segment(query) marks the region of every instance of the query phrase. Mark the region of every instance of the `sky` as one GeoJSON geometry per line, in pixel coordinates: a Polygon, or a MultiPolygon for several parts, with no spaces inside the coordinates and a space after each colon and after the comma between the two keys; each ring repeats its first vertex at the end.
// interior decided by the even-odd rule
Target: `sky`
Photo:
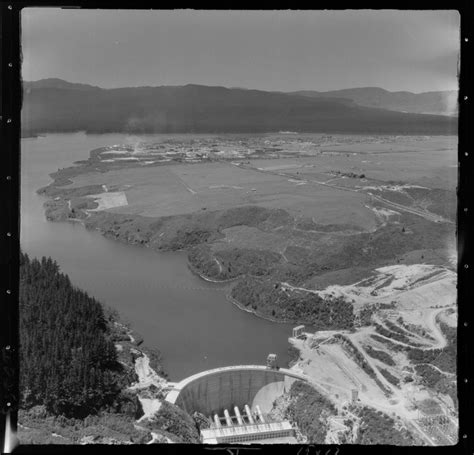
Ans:
{"type": "Polygon", "coordinates": [[[457,89],[458,58],[460,45],[459,30],[460,17],[457,11],[400,11],[394,10],[294,11],[94,10],[82,10],[51,8],[27,8],[22,11],[22,74],[24,80],[56,78],[108,88],[124,87],[198,84],[277,91],[315,90],[324,91],[356,87],[376,86],[392,91],[402,90],[418,92],[457,89]]]}

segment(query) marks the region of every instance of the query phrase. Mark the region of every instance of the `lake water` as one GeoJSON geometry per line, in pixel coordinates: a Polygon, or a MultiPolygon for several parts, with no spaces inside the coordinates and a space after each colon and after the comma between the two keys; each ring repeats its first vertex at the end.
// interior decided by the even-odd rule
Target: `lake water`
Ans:
{"type": "Polygon", "coordinates": [[[105,238],[97,232],[87,231],[81,224],[46,222],[42,203],[46,200],[35,193],[37,189],[51,182],[49,173],[71,165],[74,161],[88,159],[90,150],[100,147],[141,140],[154,141],[158,136],[129,137],[122,134],[92,135],[78,134],[54,134],[43,137],[22,139],[21,162],[21,248],[32,257],[51,256],[69,276],[73,283],[104,303],[118,310],[123,318],[144,337],[146,345],[157,348],[162,352],[164,366],[171,379],[175,381],[202,370],[222,366],[242,364],[264,364],[269,353],[277,353],[280,366],[285,366],[288,356],[288,339],[292,325],[272,323],[240,310],[226,300],[224,286],[203,281],[188,270],[185,253],[159,253],[143,248],[125,245],[105,238]]]}

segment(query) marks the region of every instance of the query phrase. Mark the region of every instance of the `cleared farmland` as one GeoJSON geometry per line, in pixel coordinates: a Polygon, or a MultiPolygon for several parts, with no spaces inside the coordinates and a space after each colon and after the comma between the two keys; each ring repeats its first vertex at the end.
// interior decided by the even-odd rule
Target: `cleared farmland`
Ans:
{"type": "Polygon", "coordinates": [[[112,213],[132,214],[153,217],[169,216],[195,212],[201,210],[220,210],[238,206],[253,205],[269,208],[278,208],[285,209],[294,216],[312,217],[320,224],[354,223],[364,229],[370,229],[376,226],[376,217],[365,207],[366,195],[347,192],[336,189],[320,187],[316,188],[289,182],[287,177],[259,173],[224,162],[218,163],[130,168],[114,170],[104,173],[91,173],[80,175],[72,179],[73,183],[67,188],[77,188],[93,185],[105,185],[115,192],[122,191],[126,196],[128,204],[108,209],[112,213]]]}

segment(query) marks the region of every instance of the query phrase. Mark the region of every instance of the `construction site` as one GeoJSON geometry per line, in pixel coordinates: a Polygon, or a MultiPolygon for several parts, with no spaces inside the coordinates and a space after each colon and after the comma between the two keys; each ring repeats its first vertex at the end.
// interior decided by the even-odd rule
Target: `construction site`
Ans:
{"type": "MultiPolygon", "coordinates": [[[[324,412],[317,420],[321,423],[327,444],[362,443],[360,433],[367,424],[367,415],[381,415],[392,431],[409,436],[409,445],[452,445],[458,441],[457,405],[450,387],[455,386],[455,374],[450,372],[453,341],[451,328],[455,327],[456,313],[452,301],[447,300],[444,305],[410,308],[405,300],[404,312],[396,311],[393,306],[375,309],[368,325],[363,325],[354,330],[340,330],[308,332],[304,325],[294,327],[288,340],[299,352],[299,357],[290,368],[279,368],[275,354],[269,354],[265,365],[249,365],[231,366],[204,371],[173,384],[166,397],[167,401],[178,406],[192,416],[198,414],[207,422],[200,429],[201,441],[206,444],[229,443],[295,443],[307,441],[294,414],[288,410],[296,399],[291,387],[297,382],[304,383],[330,403],[331,412],[324,412]],[[436,383],[431,382],[431,369],[437,370],[436,383]],[[410,317],[410,311],[425,313],[421,316],[410,317]]],[[[304,396],[303,410],[307,399],[310,406],[311,399],[304,396]]]]}
{"type": "Polygon", "coordinates": [[[303,327],[296,327],[289,342],[299,350],[300,356],[292,369],[310,377],[312,383],[332,401],[343,419],[332,417],[334,431],[328,435],[328,442],[341,443],[340,436],[347,433],[347,419],[356,424],[360,408],[367,407],[388,416],[401,427],[413,434],[420,445],[452,445],[458,441],[458,424],[455,364],[454,329],[457,315],[451,301],[441,306],[403,308],[403,313],[392,308],[375,310],[371,317],[371,324],[359,327],[356,331],[320,331],[313,334],[305,332],[303,327]]]}

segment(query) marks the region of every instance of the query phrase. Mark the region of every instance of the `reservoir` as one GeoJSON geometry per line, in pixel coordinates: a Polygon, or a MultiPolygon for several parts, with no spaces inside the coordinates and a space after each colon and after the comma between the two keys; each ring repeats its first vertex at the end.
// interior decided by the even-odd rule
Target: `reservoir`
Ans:
{"type": "Polygon", "coordinates": [[[73,283],[107,305],[116,309],[135,331],[142,335],[147,346],[159,349],[162,353],[164,367],[173,382],[202,370],[231,365],[250,364],[264,364],[269,353],[277,353],[280,366],[286,366],[292,324],[283,324],[270,322],[238,309],[226,299],[226,287],[222,284],[208,283],[191,273],[187,267],[186,254],[179,252],[163,253],[124,244],[105,238],[97,232],[87,231],[81,224],[46,222],[43,207],[45,199],[36,194],[36,190],[52,182],[49,174],[58,169],[71,166],[74,161],[88,159],[91,149],[118,144],[160,140],[155,136],[131,137],[124,134],[89,135],[76,133],[72,134],[53,134],[42,137],[21,139],[21,248],[31,257],[50,256],[70,278],[73,283]]]}

